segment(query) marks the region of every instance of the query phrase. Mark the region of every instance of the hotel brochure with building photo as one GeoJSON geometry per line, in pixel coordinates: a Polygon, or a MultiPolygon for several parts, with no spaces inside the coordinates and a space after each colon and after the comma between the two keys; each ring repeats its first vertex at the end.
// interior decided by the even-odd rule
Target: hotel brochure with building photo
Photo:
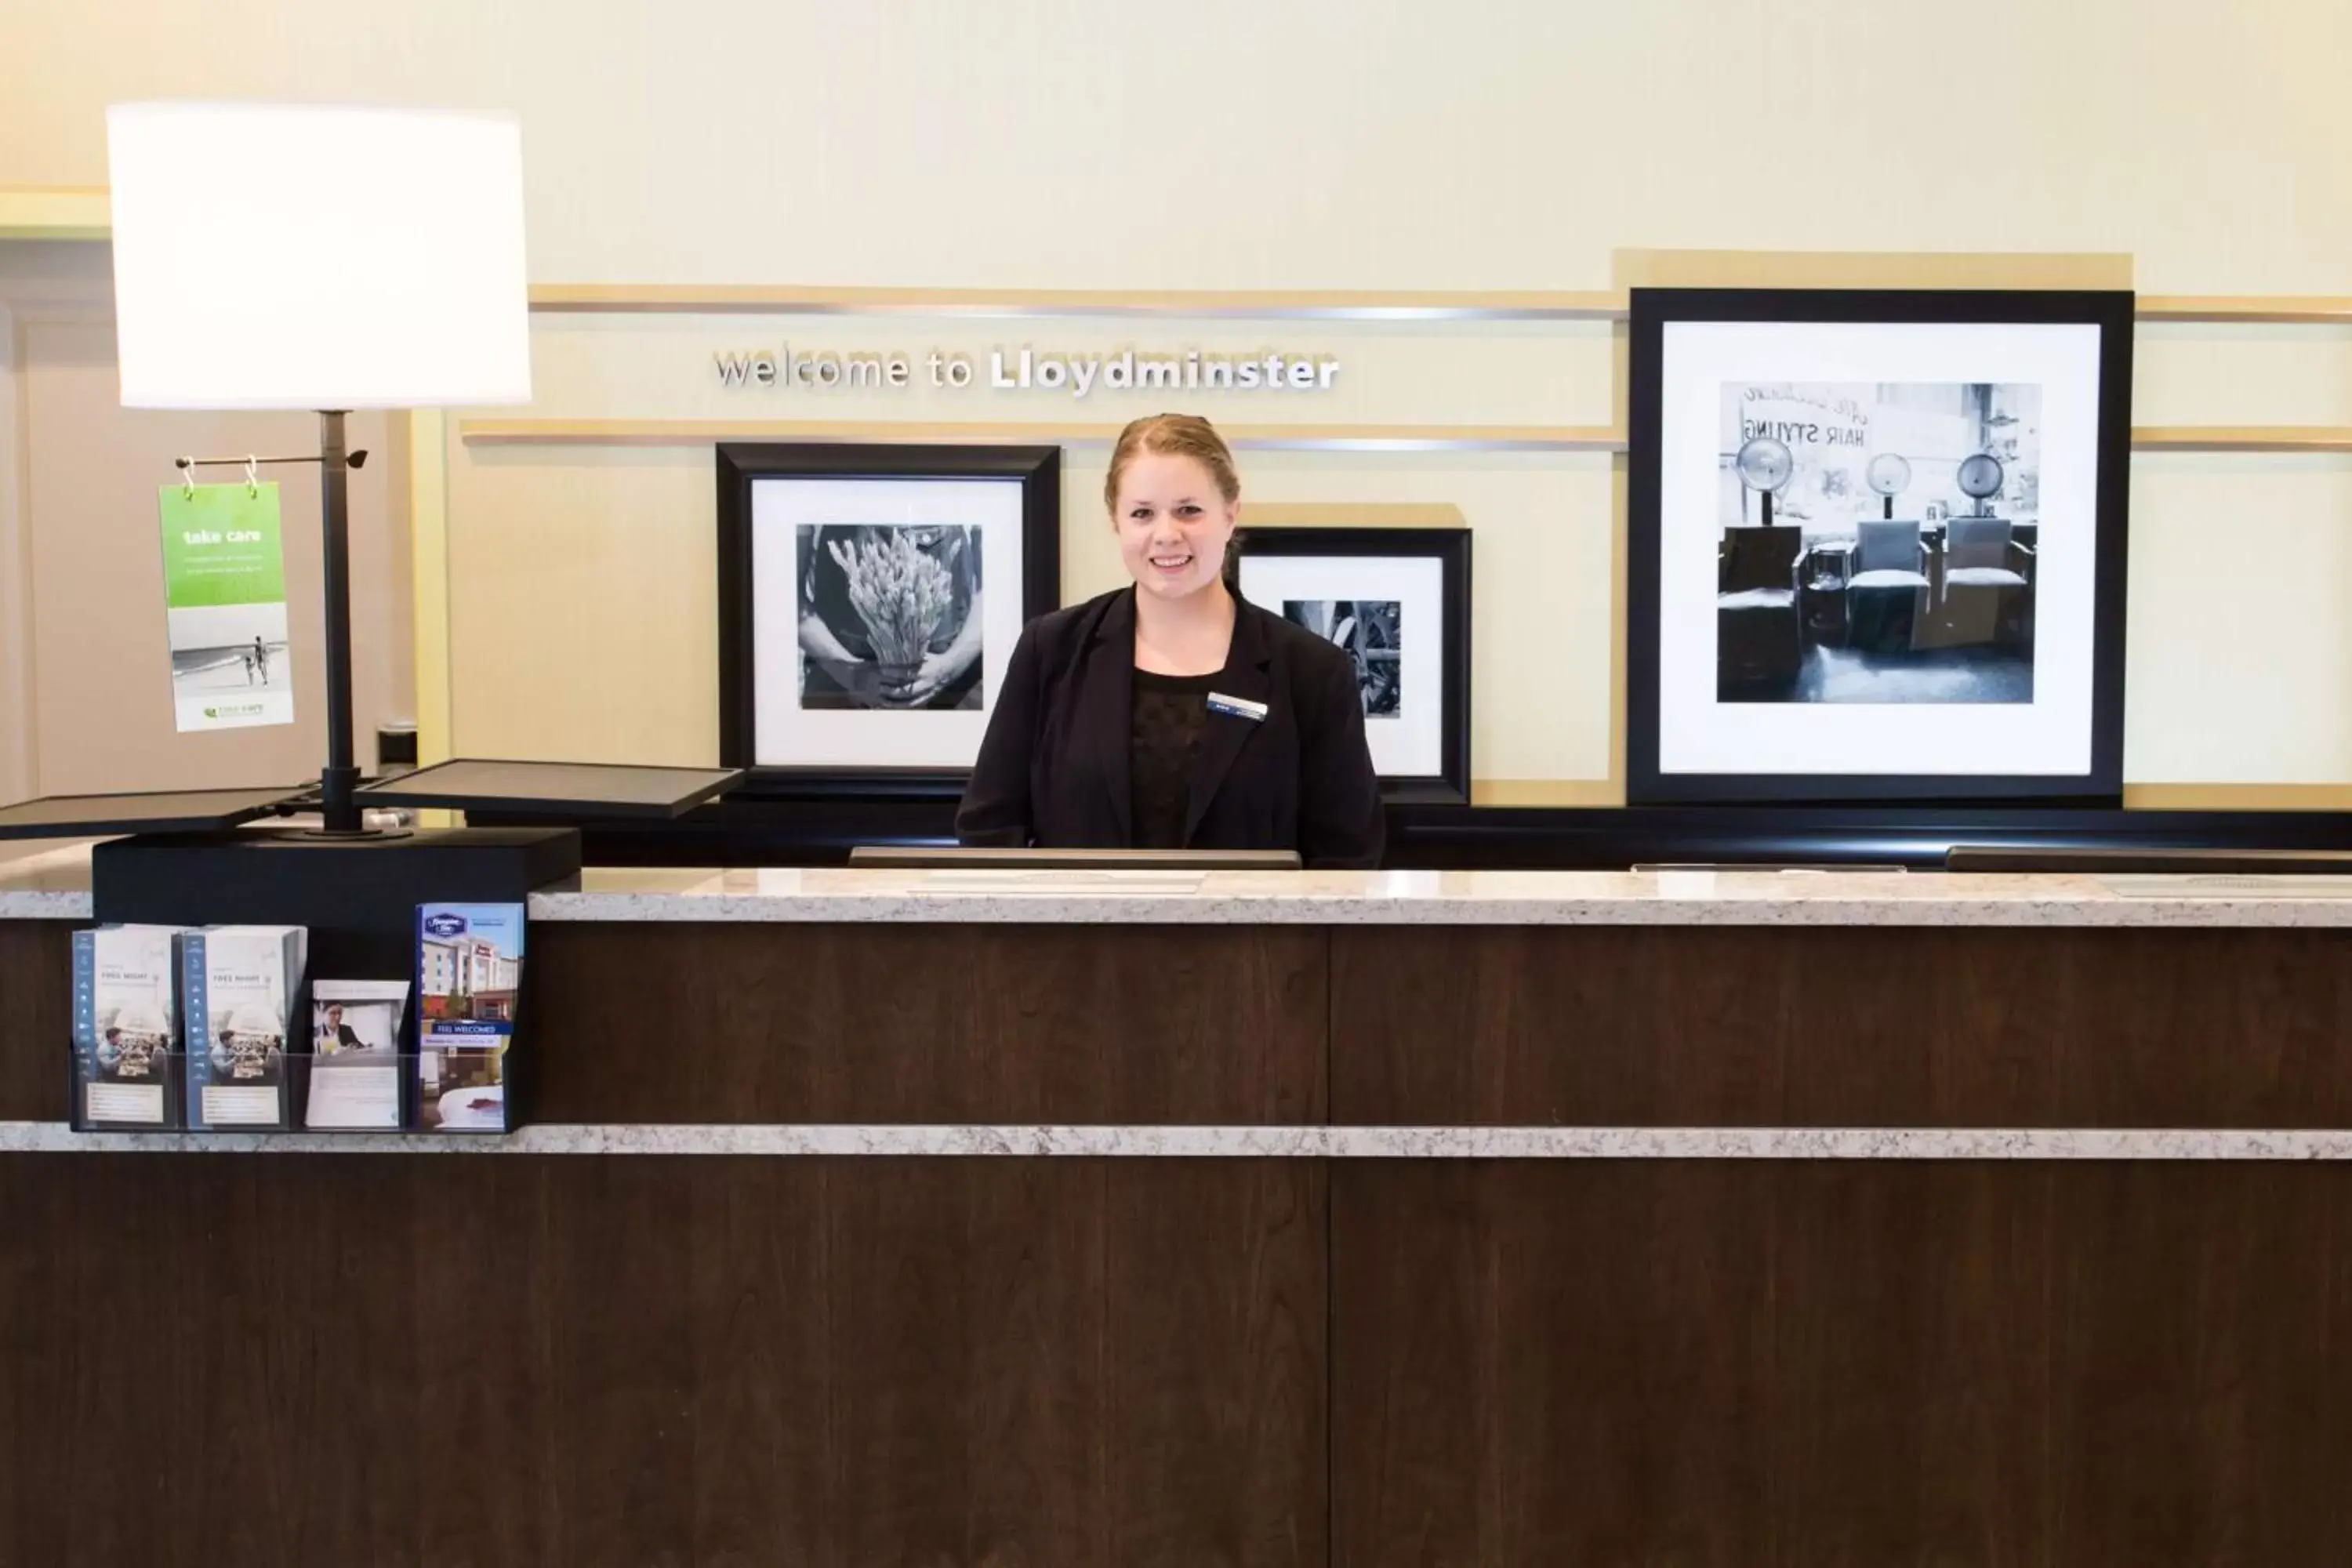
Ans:
{"type": "Polygon", "coordinates": [[[424,904],[417,909],[416,981],[419,1030],[417,1128],[425,1131],[508,1131],[510,1128],[507,1054],[511,1046],[524,957],[525,909],[519,904],[424,904]]]}

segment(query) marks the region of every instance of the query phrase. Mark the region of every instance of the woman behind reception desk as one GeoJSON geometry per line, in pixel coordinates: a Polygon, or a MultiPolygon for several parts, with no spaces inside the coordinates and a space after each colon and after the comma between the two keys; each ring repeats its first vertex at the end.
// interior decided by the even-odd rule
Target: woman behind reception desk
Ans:
{"type": "Polygon", "coordinates": [[[1205,419],[1164,414],[1128,425],[1114,447],[1104,493],[1132,585],[1041,617],[1024,628],[1011,658],[956,824],[964,845],[1121,848],[1295,849],[1309,866],[1373,868],[1381,855],[1385,826],[1354,670],[1346,651],[1237,596],[1226,571],[1239,510],[1240,485],[1228,447],[1205,419]]]}

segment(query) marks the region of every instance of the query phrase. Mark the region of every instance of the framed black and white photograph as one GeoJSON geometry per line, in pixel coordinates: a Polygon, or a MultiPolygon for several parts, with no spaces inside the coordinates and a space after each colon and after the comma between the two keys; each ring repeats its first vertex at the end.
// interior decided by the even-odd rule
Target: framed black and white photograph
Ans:
{"type": "Polygon", "coordinates": [[[2119,799],[2132,296],[2123,292],[1635,289],[1632,310],[1629,506],[1628,797],[1633,803],[2053,797],[2119,799]]]}
{"type": "Polygon", "coordinates": [[[1390,798],[1466,804],[1469,781],[1469,629],[1470,534],[1467,529],[1320,526],[1265,528],[1245,518],[1239,534],[1238,585],[1244,597],[1348,651],[1363,703],[1369,750],[1390,798]]]}
{"type": "Polygon", "coordinates": [[[722,763],[770,780],[954,793],[975,757],[1012,648],[1024,622],[1058,603],[1059,448],[826,444],[721,446],[718,452],[722,763]]]}

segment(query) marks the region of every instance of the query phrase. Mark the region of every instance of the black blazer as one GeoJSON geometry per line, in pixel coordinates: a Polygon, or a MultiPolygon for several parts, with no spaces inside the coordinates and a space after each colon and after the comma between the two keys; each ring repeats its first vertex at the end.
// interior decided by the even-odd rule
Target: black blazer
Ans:
{"type": "MultiPolygon", "coordinates": [[[[1266,706],[1261,721],[1211,710],[1193,758],[1184,844],[1190,848],[1297,849],[1310,866],[1372,868],[1384,844],[1384,816],[1351,662],[1344,650],[1266,611],[1241,601],[1225,666],[1213,691],[1266,706]]],[[[1130,781],[1135,602],[1131,587],[1044,616],[1025,626],[1013,651],[956,821],[965,845],[1064,847],[1131,847],[1130,781]]]]}

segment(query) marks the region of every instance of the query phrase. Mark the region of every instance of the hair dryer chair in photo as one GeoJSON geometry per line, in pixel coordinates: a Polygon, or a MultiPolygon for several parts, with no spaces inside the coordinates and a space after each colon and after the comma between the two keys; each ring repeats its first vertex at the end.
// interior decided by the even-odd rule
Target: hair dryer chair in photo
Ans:
{"type": "Polygon", "coordinates": [[[1802,661],[1801,617],[1797,597],[1797,565],[1802,548],[1802,529],[1798,525],[1735,528],[1725,531],[1723,563],[1717,598],[1719,688],[1785,687],[1795,680],[1802,661]]]}

